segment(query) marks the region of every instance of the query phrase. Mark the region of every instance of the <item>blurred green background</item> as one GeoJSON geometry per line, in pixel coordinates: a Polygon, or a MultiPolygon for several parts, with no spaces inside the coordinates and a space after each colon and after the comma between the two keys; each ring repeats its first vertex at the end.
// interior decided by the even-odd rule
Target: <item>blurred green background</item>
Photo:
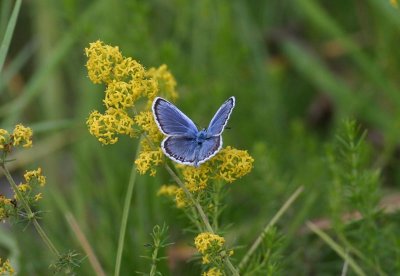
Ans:
{"type": "MultiPolygon", "coordinates": [[[[303,231],[306,220],[332,219],[332,210],[329,204],[334,186],[326,155],[345,118],[353,118],[367,132],[366,145],[371,151],[365,169],[380,169],[381,175],[377,192],[380,198],[393,197],[395,207],[400,200],[399,190],[400,126],[400,10],[391,5],[389,0],[347,1],[286,0],[280,1],[201,0],[195,1],[173,0],[126,1],[24,0],[20,12],[0,81],[0,110],[1,128],[11,129],[19,122],[34,129],[34,147],[28,151],[15,152],[16,161],[9,166],[17,178],[27,169],[42,167],[48,183],[42,204],[43,224],[58,247],[64,250],[73,248],[82,252],[80,245],[65,219],[65,213],[71,212],[88,238],[105,271],[111,274],[114,267],[123,202],[137,142],[124,136],[113,146],[102,146],[88,132],[84,122],[92,109],[102,110],[103,85],[93,85],[86,75],[84,49],[89,43],[99,39],[110,45],[119,46],[124,56],[131,56],[148,68],[166,63],[177,80],[179,96],[177,105],[199,125],[206,126],[218,106],[231,95],[236,96],[237,104],[224,135],[224,144],[248,150],[255,160],[253,172],[230,186],[227,198],[228,206],[222,216],[222,223],[228,226],[226,236],[229,242],[237,246],[234,257],[239,261],[248,246],[296,188],[303,184],[305,191],[278,223],[277,228],[283,241],[275,250],[281,257],[276,259],[282,275],[338,275],[343,269],[343,260],[333,250],[313,234],[303,231]]],[[[188,226],[181,213],[169,201],[155,196],[158,188],[170,180],[161,172],[157,177],[139,176],[135,188],[122,263],[122,275],[133,275],[137,271],[149,271],[149,262],[140,257],[149,253],[145,245],[151,240],[149,234],[153,226],[164,222],[170,226],[170,239],[176,245],[162,254],[170,257],[159,268],[166,275],[200,275],[200,266],[188,260],[187,253],[194,234],[181,230],[188,226]]],[[[359,258],[359,265],[372,274],[395,275],[400,272],[400,252],[395,245],[399,243],[400,221],[397,209],[389,214],[382,212],[375,226],[380,231],[366,237],[372,241],[364,245],[353,238],[353,245],[365,254],[366,259],[359,258]]],[[[48,268],[50,254],[30,226],[2,224],[0,230],[0,258],[11,256],[14,265],[22,275],[52,275],[48,268]]],[[[0,0],[0,33],[3,38],[15,1],[0,0]]],[[[86,259],[77,271],[78,275],[91,275],[95,273],[86,259]]],[[[1,193],[7,193],[7,181],[1,177],[1,193]]]]}

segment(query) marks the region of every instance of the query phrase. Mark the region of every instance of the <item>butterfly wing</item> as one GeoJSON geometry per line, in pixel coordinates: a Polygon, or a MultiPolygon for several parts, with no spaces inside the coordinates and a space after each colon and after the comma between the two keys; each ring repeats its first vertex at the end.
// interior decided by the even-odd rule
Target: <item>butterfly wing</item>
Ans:
{"type": "Polygon", "coordinates": [[[207,131],[210,137],[211,136],[216,136],[221,135],[225,127],[235,105],[235,97],[231,96],[228,100],[223,103],[214,116],[211,121],[208,127],[207,131]]]}
{"type": "Polygon", "coordinates": [[[179,163],[187,165],[195,165],[196,161],[196,157],[198,149],[196,149],[198,145],[195,138],[193,138],[182,136],[169,136],[162,141],[161,147],[165,155],[166,155],[173,160],[179,163]]]}
{"type": "Polygon", "coordinates": [[[195,137],[198,131],[197,128],[191,119],[189,118],[174,105],[163,98],[157,97],[153,102],[152,109],[156,123],[163,134],[167,135],[195,137]]]}
{"type": "Polygon", "coordinates": [[[197,164],[194,165],[205,163],[203,162],[205,162],[217,154],[222,147],[222,136],[218,135],[220,136],[214,136],[207,139],[203,142],[198,152],[197,160],[197,164]]]}

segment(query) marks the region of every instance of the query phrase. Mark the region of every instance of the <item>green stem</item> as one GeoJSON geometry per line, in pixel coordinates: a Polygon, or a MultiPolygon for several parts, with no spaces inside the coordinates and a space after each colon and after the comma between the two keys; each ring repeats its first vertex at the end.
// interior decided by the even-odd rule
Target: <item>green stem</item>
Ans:
{"type": "Polygon", "coordinates": [[[222,188],[220,181],[216,181],[215,186],[214,184],[213,201],[214,208],[213,213],[213,226],[216,231],[218,231],[218,226],[219,228],[218,221],[219,215],[220,195],[222,188]]]}
{"type": "Polygon", "coordinates": [[[245,255],[239,264],[238,268],[240,272],[244,267],[245,267],[253,253],[254,253],[263,240],[265,236],[268,232],[271,227],[275,225],[275,224],[291,205],[295,200],[301,193],[303,190],[303,186],[300,186],[290,197],[284,204],[271,220],[266,226],[250,248],[245,255]]]}
{"type": "MultiPolygon", "coordinates": [[[[125,237],[130,206],[133,194],[133,191],[137,173],[135,165],[133,165],[131,171],[130,177],[126,194],[123,210],[120,230],[119,237],[117,253],[115,267],[114,275],[119,276],[120,274],[121,263],[125,237]]],[[[135,156],[135,160],[136,160],[140,151],[140,146],[141,140],[140,138],[137,148],[135,156]]]]}
{"type": "Polygon", "coordinates": [[[38,222],[28,203],[26,201],[22,194],[18,189],[18,187],[12,177],[10,173],[6,167],[4,163],[4,159],[3,158],[1,166],[7,179],[18,198],[26,212],[29,219],[33,221],[34,226],[36,230],[44,242],[48,247],[52,253],[58,257],[60,257],[61,256],[59,252],[49,238],[43,229],[38,222]]]}
{"type": "Polygon", "coordinates": [[[152,264],[150,272],[150,276],[155,276],[157,271],[156,269],[157,265],[157,257],[159,248],[159,244],[158,244],[156,245],[155,246],[155,250],[153,251],[152,258],[152,264]]]}
{"type": "Polygon", "coordinates": [[[181,180],[180,179],[168,164],[165,164],[165,167],[168,172],[174,180],[183,190],[185,194],[190,200],[194,205],[198,212],[208,232],[213,233],[214,233],[214,231],[209,222],[208,218],[199,203],[194,199],[192,195],[181,180]]]}
{"type": "MultiPolygon", "coordinates": [[[[191,201],[195,206],[208,232],[209,232],[214,234],[215,232],[211,226],[209,222],[208,218],[205,213],[201,206],[193,197],[184,184],[168,164],[165,164],[165,168],[176,182],[183,190],[185,194],[191,201]]],[[[229,258],[228,257],[224,259],[226,265],[234,276],[239,276],[239,274],[235,267],[231,263],[229,258]]]]}

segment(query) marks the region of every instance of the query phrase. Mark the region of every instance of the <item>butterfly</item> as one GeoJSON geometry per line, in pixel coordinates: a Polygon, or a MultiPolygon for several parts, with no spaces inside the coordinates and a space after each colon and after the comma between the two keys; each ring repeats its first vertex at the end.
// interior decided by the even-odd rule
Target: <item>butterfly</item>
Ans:
{"type": "Polygon", "coordinates": [[[155,121],[163,134],[167,136],[161,143],[161,147],[165,155],[174,161],[178,163],[197,167],[217,154],[220,150],[223,144],[221,135],[229,119],[235,104],[235,97],[232,96],[222,104],[210,122],[208,127],[198,131],[198,129],[191,119],[182,112],[174,105],[168,101],[160,97],[155,98],[152,105],[152,109],[155,121]]]}

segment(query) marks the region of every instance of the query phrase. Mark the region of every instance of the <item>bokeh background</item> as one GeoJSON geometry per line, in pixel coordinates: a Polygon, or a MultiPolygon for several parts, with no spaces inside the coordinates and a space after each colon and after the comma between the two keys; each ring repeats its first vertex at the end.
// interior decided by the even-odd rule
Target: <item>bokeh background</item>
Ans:
{"type": "MultiPolygon", "coordinates": [[[[320,1],[315,0],[281,1],[199,0],[195,1],[171,0],[128,1],[24,0],[20,12],[4,68],[0,76],[0,112],[1,128],[12,129],[17,122],[32,127],[34,131],[34,146],[30,151],[15,152],[16,161],[9,165],[17,179],[27,169],[42,166],[48,182],[42,203],[43,216],[42,223],[59,248],[82,250],[65,217],[68,212],[74,214],[106,272],[113,273],[123,203],[137,142],[124,136],[116,145],[102,146],[88,132],[85,122],[91,110],[102,110],[103,85],[93,85],[86,75],[84,48],[99,39],[110,45],[119,46],[124,56],[131,56],[147,67],[167,64],[177,81],[179,97],[177,105],[199,125],[206,126],[218,106],[231,95],[236,96],[237,104],[224,135],[224,144],[248,150],[255,160],[253,172],[230,186],[222,223],[228,226],[226,236],[230,243],[238,246],[235,257],[239,260],[248,246],[296,188],[303,184],[306,190],[276,225],[282,242],[274,249],[281,257],[274,259],[282,275],[338,275],[343,269],[343,259],[315,235],[304,229],[306,220],[327,220],[331,218],[330,200],[333,179],[326,161],[328,146],[335,138],[345,118],[355,119],[362,130],[367,130],[366,143],[371,152],[367,167],[380,170],[381,175],[377,192],[383,201],[390,194],[394,211],[388,215],[382,211],[380,223],[375,226],[388,236],[370,235],[371,244],[380,244],[375,256],[356,241],[354,247],[364,252],[367,260],[359,260],[361,267],[378,275],[394,275],[400,271],[399,231],[400,223],[396,210],[399,189],[400,85],[400,10],[388,0],[320,1]]],[[[200,275],[200,268],[196,262],[190,262],[193,233],[183,231],[188,223],[170,201],[156,196],[158,188],[170,180],[161,171],[156,177],[139,176],[135,188],[122,263],[122,275],[134,275],[136,271],[149,271],[149,262],[140,256],[148,254],[149,233],[155,224],[169,224],[173,247],[162,253],[170,259],[161,263],[160,270],[166,275],[200,275]]],[[[50,275],[48,268],[50,254],[30,226],[10,224],[0,224],[0,258],[10,257],[21,275],[50,275]]],[[[14,4],[12,0],[1,0],[0,5],[0,33],[2,38],[14,4]]],[[[79,275],[93,275],[93,270],[86,259],[77,271],[79,275]]],[[[1,193],[7,193],[7,181],[1,177],[1,193]]]]}

